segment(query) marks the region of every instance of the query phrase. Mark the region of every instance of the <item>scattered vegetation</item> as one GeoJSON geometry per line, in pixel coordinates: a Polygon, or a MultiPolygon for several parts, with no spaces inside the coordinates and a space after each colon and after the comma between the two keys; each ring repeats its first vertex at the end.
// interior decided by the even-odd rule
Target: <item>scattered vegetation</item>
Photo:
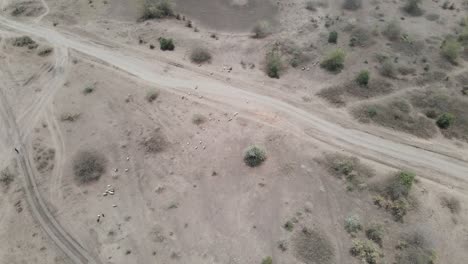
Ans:
{"type": "Polygon", "coordinates": [[[196,125],[200,125],[204,123],[205,121],[206,123],[206,119],[205,116],[204,116],[200,114],[194,114],[192,117],[192,123],[196,125]]]}
{"type": "Polygon", "coordinates": [[[390,40],[392,41],[396,41],[400,40],[402,32],[401,26],[397,20],[393,20],[386,25],[382,33],[382,34],[390,40]]]}
{"type": "Polygon", "coordinates": [[[105,157],[101,154],[97,152],[93,151],[80,151],[75,157],[73,161],[73,170],[75,178],[79,183],[87,183],[97,181],[106,170],[106,161],[105,157]]]}
{"type": "Polygon", "coordinates": [[[248,148],[245,152],[244,159],[244,161],[248,166],[253,167],[259,166],[261,164],[266,160],[266,151],[261,148],[257,146],[253,145],[248,148]]]}
{"type": "Polygon", "coordinates": [[[344,66],[344,61],[346,54],[342,49],[335,49],[327,54],[327,55],[321,63],[321,67],[331,72],[338,72],[342,70],[344,66]]]}
{"type": "Polygon", "coordinates": [[[324,160],[324,164],[328,169],[331,174],[341,178],[345,179],[348,184],[348,190],[351,190],[357,187],[360,188],[364,188],[366,180],[374,175],[374,170],[371,168],[361,163],[361,162],[358,158],[339,154],[330,154],[325,156],[324,160]]]}
{"type": "Polygon", "coordinates": [[[434,112],[433,115],[437,117],[436,122],[437,125],[441,126],[441,131],[443,135],[449,138],[457,138],[468,142],[468,116],[466,113],[466,109],[468,109],[468,101],[464,98],[460,96],[448,93],[449,92],[430,90],[426,90],[426,91],[414,93],[411,97],[411,102],[413,106],[423,113],[426,113],[430,111],[434,112]]]}
{"type": "Polygon", "coordinates": [[[20,36],[22,37],[17,37],[13,39],[12,45],[16,47],[22,47],[26,46],[30,49],[34,49],[38,47],[38,44],[32,39],[28,36],[20,36]]]}
{"type": "Polygon", "coordinates": [[[392,84],[380,78],[369,80],[368,86],[363,86],[358,84],[355,80],[347,82],[341,85],[334,86],[325,88],[320,91],[317,95],[323,98],[336,106],[340,107],[346,105],[346,100],[352,99],[352,97],[360,99],[366,99],[374,97],[391,93],[393,90],[392,84]]]}
{"type": "Polygon", "coordinates": [[[211,61],[212,57],[211,53],[206,49],[201,47],[196,47],[198,48],[194,48],[191,52],[190,58],[193,63],[197,63],[199,64],[206,63],[211,61]]]}
{"type": "Polygon", "coordinates": [[[43,57],[47,56],[53,52],[53,48],[51,47],[45,47],[41,49],[40,49],[37,54],[39,56],[43,57]]]}
{"type": "Polygon", "coordinates": [[[369,71],[365,70],[364,70],[360,72],[359,73],[356,78],[356,82],[360,85],[363,86],[367,86],[369,82],[370,76],[369,71]]]}
{"type": "Polygon", "coordinates": [[[15,175],[9,168],[4,168],[0,173],[0,183],[6,188],[8,188],[13,181],[14,181],[15,175]]]}
{"type": "Polygon", "coordinates": [[[168,143],[165,138],[160,129],[161,128],[158,128],[152,132],[149,136],[145,137],[141,143],[146,153],[158,153],[162,151],[167,147],[168,143]]]}
{"type": "Polygon", "coordinates": [[[455,39],[453,38],[449,38],[444,41],[444,42],[441,47],[441,53],[443,57],[453,64],[457,64],[457,60],[460,55],[461,50],[462,52],[462,48],[461,44],[455,39]]]}
{"type": "Polygon", "coordinates": [[[386,127],[412,134],[424,138],[431,138],[436,134],[437,130],[432,121],[426,117],[415,112],[407,101],[402,99],[395,99],[388,102],[383,102],[378,104],[374,103],[370,104],[364,104],[353,109],[352,112],[355,118],[364,123],[369,123],[371,122],[386,127]]]}
{"type": "Polygon", "coordinates": [[[353,245],[350,251],[351,254],[357,258],[359,258],[363,263],[372,264],[377,264],[381,253],[380,253],[379,249],[370,241],[357,239],[353,241],[353,245]]]}
{"type": "Polygon", "coordinates": [[[368,239],[374,242],[380,246],[381,248],[383,245],[384,230],[382,225],[374,223],[370,227],[366,229],[366,235],[368,239]]]}
{"type": "Polygon", "coordinates": [[[253,38],[258,38],[256,39],[264,38],[270,34],[271,34],[271,27],[269,22],[265,21],[258,21],[252,30],[253,36],[253,38]]]}
{"type": "Polygon", "coordinates": [[[279,78],[280,76],[280,72],[283,68],[280,54],[276,49],[273,49],[273,50],[267,53],[266,56],[266,65],[265,70],[267,74],[270,78],[279,78]]]}
{"type": "Polygon", "coordinates": [[[327,237],[326,237],[317,231],[307,228],[303,228],[301,232],[298,232],[297,236],[293,239],[294,253],[298,259],[304,263],[312,263],[329,264],[334,263],[335,254],[333,246],[327,237]]]}
{"type": "Polygon", "coordinates": [[[371,34],[369,30],[360,27],[356,27],[351,33],[350,42],[349,41],[349,46],[354,47],[367,47],[373,44],[374,42],[372,38],[371,39],[371,34]]]}
{"type": "Polygon", "coordinates": [[[61,121],[65,121],[72,122],[76,121],[80,116],[82,114],[78,113],[63,113],[60,118],[61,121]]]}
{"type": "Polygon", "coordinates": [[[354,235],[362,229],[362,225],[361,225],[359,217],[356,215],[351,215],[346,218],[344,223],[344,227],[347,232],[353,235],[354,235]]]}
{"type": "Polygon", "coordinates": [[[148,102],[151,103],[157,99],[159,97],[160,93],[158,90],[151,90],[147,92],[146,97],[145,97],[148,102]]]}
{"type": "Polygon", "coordinates": [[[416,16],[422,15],[423,12],[419,5],[423,1],[421,0],[406,0],[406,2],[403,8],[403,10],[407,13],[411,15],[416,16]]]}
{"type": "Polygon", "coordinates": [[[172,39],[171,38],[165,39],[167,38],[160,37],[159,40],[160,45],[160,49],[164,51],[173,51],[175,48],[175,46],[172,39]]]}
{"type": "Polygon", "coordinates": [[[441,200],[441,205],[449,209],[452,214],[458,214],[461,210],[461,204],[459,200],[454,197],[449,197],[451,198],[446,197],[442,197],[441,200]]]}
{"type": "Polygon", "coordinates": [[[361,8],[362,4],[362,0],[344,0],[343,7],[344,9],[351,10],[356,10],[360,8],[361,8]]]}
{"type": "Polygon", "coordinates": [[[174,14],[172,4],[170,0],[145,0],[143,8],[143,13],[142,20],[157,19],[173,16],[174,14]]]}
{"type": "Polygon", "coordinates": [[[261,264],[272,264],[273,262],[272,257],[268,256],[269,257],[265,257],[262,261],[261,264]]]}
{"type": "Polygon", "coordinates": [[[398,246],[398,248],[402,250],[402,253],[398,255],[396,259],[398,264],[435,264],[437,259],[436,252],[430,248],[429,242],[424,234],[419,231],[414,231],[405,235],[405,236],[398,246]]]}
{"type": "Polygon", "coordinates": [[[338,33],[335,31],[331,31],[329,34],[328,39],[328,43],[331,43],[336,44],[337,42],[338,37],[338,33]]]}

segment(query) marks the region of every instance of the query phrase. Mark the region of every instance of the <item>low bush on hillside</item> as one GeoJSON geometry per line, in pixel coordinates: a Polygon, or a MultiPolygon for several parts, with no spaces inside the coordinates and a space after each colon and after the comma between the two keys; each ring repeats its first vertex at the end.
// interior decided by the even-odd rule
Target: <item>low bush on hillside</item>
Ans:
{"type": "Polygon", "coordinates": [[[265,70],[267,75],[271,78],[277,78],[277,80],[280,76],[280,73],[283,67],[281,57],[279,52],[275,50],[272,50],[266,54],[266,61],[265,70]]]}
{"type": "Polygon", "coordinates": [[[159,96],[159,94],[160,94],[158,90],[152,90],[148,91],[145,97],[148,102],[151,103],[156,100],[159,96]]]}
{"type": "Polygon", "coordinates": [[[456,39],[452,38],[447,38],[442,45],[441,49],[441,53],[443,57],[453,64],[457,64],[457,60],[462,50],[462,46],[461,45],[456,39]]]}
{"type": "Polygon", "coordinates": [[[397,20],[393,20],[387,24],[382,32],[382,34],[390,40],[392,41],[396,41],[400,40],[400,39],[402,32],[401,26],[397,20]]]}
{"type": "Polygon", "coordinates": [[[359,217],[355,215],[350,215],[352,216],[348,216],[345,220],[344,227],[347,232],[353,235],[354,235],[362,229],[362,225],[361,225],[359,217]]]}
{"type": "Polygon", "coordinates": [[[258,22],[257,22],[252,30],[253,35],[252,37],[257,39],[264,38],[270,34],[271,34],[271,30],[272,31],[270,23],[266,21],[260,21],[258,22]]]}
{"type": "Polygon", "coordinates": [[[164,51],[173,51],[175,48],[175,46],[172,39],[171,38],[165,39],[167,38],[160,37],[159,40],[160,45],[160,49],[164,51]]]}
{"type": "Polygon", "coordinates": [[[342,8],[349,10],[356,10],[360,8],[361,8],[362,4],[362,0],[344,0],[342,8]]]}
{"type": "Polygon", "coordinates": [[[384,232],[383,226],[380,224],[373,223],[371,226],[366,229],[366,237],[377,244],[381,247],[383,246],[383,242],[384,232]]]}
{"type": "Polygon", "coordinates": [[[406,0],[406,2],[404,6],[403,5],[403,10],[407,12],[409,14],[414,16],[418,16],[422,14],[423,12],[421,8],[420,7],[420,2],[421,4],[422,0],[406,0]]]}
{"type": "Polygon", "coordinates": [[[369,82],[370,76],[369,71],[365,70],[364,70],[360,72],[359,73],[356,78],[356,82],[360,85],[363,86],[367,86],[369,82]]]}
{"type": "Polygon", "coordinates": [[[357,240],[353,240],[353,245],[350,251],[351,254],[362,261],[362,263],[373,264],[377,264],[381,254],[379,250],[371,241],[365,240],[355,239],[357,240]]]}
{"type": "Polygon", "coordinates": [[[338,33],[335,31],[331,31],[329,34],[328,39],[328,43],[336,44],[337,42],[338,37],[338,33]]]}
{"type": "Polygon", "coordinates": [[[452,214],[458,214],[461,210],[461,204],[459,200],[454,197],[449,197],[451,198],[446,197],[442,197],[441,200],[441,205],[449,209],[452,214]]]}
{"type": "Polygon", "coordinates": [[[324,58],[320,64],[321,67],[331,72],[338,72],[342,70],[344,66],[344,61],[346,54],[343,50],[339,49],[337,49],[328,53],[325,58],[324,58]]]}

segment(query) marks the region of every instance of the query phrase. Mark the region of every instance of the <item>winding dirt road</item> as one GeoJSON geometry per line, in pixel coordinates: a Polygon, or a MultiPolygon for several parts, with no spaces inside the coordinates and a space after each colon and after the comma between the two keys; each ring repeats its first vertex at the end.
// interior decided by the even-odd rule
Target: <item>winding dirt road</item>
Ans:
{"type": "MultiPolygon", "coordinates": [[[[170,74],[163,74],[167,62],[150,61],[142,56],[123,49],[108,47],[69,33],[61,33],[53,29],[38,25],[31,25],[0,18],[0,28],[45,39],[60,49],[70,49],[101,61],[166,90],[178,93],[185,93],[193,89],[195,85],[199,87],[197,91],[205,97],[222,105],[234,109],[251,118],[256,118],[256,112],[273,112],[281,117],[281,122],[275,125],[281,128],[301,135],[306,139],[312,139],[345,151],[380,163],[399,168],[408,167],[430,179],[447,184],[456,185],[461,189],[465,189],[468,184],[468,163],[463,160],[437,153],[373,135],[357,130],[343,127],[285,102],[274,98],[241,89],[231,84],[195,72],[187,68],[177,67],[170,74]],[[440,173],[440,178],[436,177],[440,173]],[[247,99],[250,103],[246,104],[247,99]]],[[[29,160],[20,154],[19,159],[26,181],[28,199],[34,212],[42,226],[59,247],[76,263],[95,263],[85,250],[64,231],[49,212],[40,197],[31,172],[29,160]]],[[[21,152],[25,152],[26,148],[22,144],[22,137],[5,97],[0,94],[3,118],[7,121],[11,137],[16,146],[20,146],[21,152]]],[[[40,106],[47,105],[43,101],[40,106]]]]}

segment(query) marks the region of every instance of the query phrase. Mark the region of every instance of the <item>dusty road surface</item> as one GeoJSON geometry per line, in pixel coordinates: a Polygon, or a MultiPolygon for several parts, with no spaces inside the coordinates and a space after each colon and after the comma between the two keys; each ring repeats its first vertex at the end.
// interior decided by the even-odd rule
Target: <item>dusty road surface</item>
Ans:
{"type": "MultiPolygon", "coordinates": [[[[258,252],[268,252],[276,258],[290,263],[292,258],[307,264],[316,252],[305,254],[300,250],[302,241],[327,240],[327,245],[320,245],[318,255],[324,252],[335,252],[323,263],[347,263],[349,248],[352,243],[342,226],[343,219],[351,213],[365,215],[365,226],[377,220],[388,224],[385,252],[393,252],[400,235],[411,230],[422,218],[430,228],[441,225],[446,228],[455,223],[452,233],[437,232],[438,240],[429,246],[439,249],[442,259],[463,259],[464,255],[452,247],[451,233],[458,241],[463,239],[466,211],[448,202],[447,193],[466,200],[468,189],[468,151],[452,143],[439,150],[428,140],[419,140],[413,144],[398,133],[380,133],[379,128],[369,132],[332,118],[337,114],[315,113],[292,99],[266,92],[270,87],[248,78],[212,72],[212,68],[200,67],[165,54],[151,54],[139,47],[104,36],[96,38],[75,28],[56,27],[43,22],[53,11],[44,0],[40,0],[45,8],[41,14],[28,21],[0,15],[0,32],[4,51],[0,58],[9,58],[7,39],[13,36],[29,36],[52,47],[51,61],[45,61],[30,79],[34,86],[14,74],[32,74],[11,61],[0,66],[0,91],[1,143],[6,149],[1,152],[1,165],[15,158],[21,185],[15,192],[24,194],[33,216],[48,237],[72,263],[147,263],[156,258],[162,261],[177,261],[186,256],[195,263],[259,263],[258,252]],[[398,170],[412,170],[421,179],[414,192],[422,204],[437,204],[437,210],[414,201],[407,205],[415,212],[407,217],[410,224],[404,226],[386,219],[387,214],[373,205],[374,193],[352,194],[352,188],[367,188],[368,182],[345,186],[323,168],[322,152],[335,152],[356,157],[375,167],[378,175],[388,175],[398,170]],[[106,191],[102,194],[103,182],[81,186],[71,178],[73,158],[86,147],[110,154],[104,159],[109,165],[106,172],[106,191]],[[238,153],[252,141],[261,141],[273,152],[265,165],[256,171],[238,168],[243,162],[238,153]],[[13,96],[12,88],[28,88],[38,94],[27,105],[15,106],[20,99],[13,96]],[[51,146],[53,164],[41,167],[37,153],[44,146],[51,146]],[[159,144],[157,152],[145,145],[155,140],[159,144]],[[249,246],[245,241],[269,241],[255,247],[249,246]],[[308,226],[321,226],[318,233],[309,232],[308,226]],[[198,152],[206,149],[209,157],[200,157],[198,152]],[[277,252],[288,250],[292,255],[284,256],[277,252]],[[114,196],[114,184],[119,186],[118,195],[114,196]],[[233,255],[222,253],[232,247],[233,255]],[[453,212],[453,216],[447,216],[447,207],[453,212]],[[206,113],[197,119],[197,111],[206,113]],[[78,122],[78,128],[72,128],[72,122],[78,122]],[[292,231],[294,225],[305,227],[292,231]],[[271,226],[281,228],[269,232],[271,226]],[[351,192],[349,198],[343,188],[351,192]]],[[[246,12],[243,22],[230,27],[245,7],[252,13],[258,8],[261,18],[270,18],[280,10],[272,4],[262,6],[262,1],[221,1],[211,8],[212,1],[178,3],[179,10],[212,29],[244,31],[259,19],[246,12]],[[218,16],[202,17],[213,12],[218,16]]],[[[114,6],[110,8],[125,15],[123,5],[114,6]]],[[[453,76],[463,73],[465,69],[459,68],[453,76]]],[[[392,254],[384,257],[390,262],[392,254]]]]}

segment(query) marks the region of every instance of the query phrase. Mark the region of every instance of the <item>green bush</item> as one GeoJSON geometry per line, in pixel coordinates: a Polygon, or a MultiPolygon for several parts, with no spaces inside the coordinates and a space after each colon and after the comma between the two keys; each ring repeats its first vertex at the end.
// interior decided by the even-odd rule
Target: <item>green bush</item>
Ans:
{"type": "Polygon", "coordinates": [[[364,70],[360,72],[356,78],[356,81],[359,85],[363,86],[367,86],[369,82],[370,76],[369,72],[370,71],[364,70]]]}
{"type": "Polygon", "coordinates": [[[284,225],[283,227],[288,231],[292,231],[294,227],[294,225],[292,221],[287,221],[284,225]]]}
{"type": "Polygon", "coordinates": [[[337,42],[338,37],[338,33],[335,31],[331,31],[329,34],[328,39],[328,43],[331,43],[336,44],[337,42]]]}
{"type": "Polygon", "coordinates": [[[268,256],[269,257],[265,257],[262,261],[262,264],[272,264],[273,262],[272,257],[268,256]]]}
{"type": "Polygon", "coordinates": [[[196,47],[198,48],[194,48],[191,53],[190,58],[192,62],[197,63],[199,64],[204,63],[211,61],[212,57],[211,53],[206,49],[201,47],[196,47]]]}
{"type": "Polygon", "coordinates": [[[160,49],[164,51],[168,50],[170,51],[174,50],[175,46],[173,43],[173,40],[169,38],[170,39],[168,39],[161,37],[160,39],[159,37],[160,49]]]}
{"type": "Polygon", "coordinates": [[[143,13],[142,20],[157,19],[167,17],[175,15],[174,14],[171,1],[169,0],[145,0],[143,8],[143,13]]]}
{"type": "Polygon", "coordinates": [[[244,159],[244,161],[248,166],[253,167],[259,166],[261,164],[266,160],[266,152],[261,148],[257,146],[253,145],[248,148],[245,152],[244,159]]]}
{"type": "Polygon", "coordinates": [[[277,78],[277,80],[280,76],[280,72],[282,68],[282,64],[281,57],[278,51],[272,51],[266,54],[266,67],[265,69],[268,76],[272,78],[277,78]]]}
{"type": "Polygon", "coordinates": [[[453,123],[455,119],[454,115],[453,115],[450,113],[444,113],[437,119],[436,123],[438,127],[442,129],[446,129],[450,127],[453,123]]]}
{"type": "Polygon", "coordinates": [[[351,234],[355,234],[356,233],[362,229],[362,225],[361,225],[359,217],[355,215],[350,215],[352,216],[348,216],[345,220],[344,227],[347,232],[351,234]]]}
{"type": "Polygon", "coordinates": [[[366,240],[367,241],[359,240],[358,239],[353,241],[353,245],[350,251],[351,254],[356,257],[360,259],[363,263],[372,264],[377,264],[378,258],[379,260],[380,253],[377,247],[371,242],[366,240]]]}
{"type": "Polygon", "coordinates": [[[379,224],[372,224],[366,231],[366,235],[368,239],[373,241],[381,247],[382,247],[383,243],[383,239],[384,233],[383,226],[379,224]]]}
{"type": "Polygon", "coordinates": [[[444,42],[441,48],[441,54],[449,61],[454,64],[456,64],[462,48],[460,43],[456,40],[452,38],[447,38],[444,42]]]}
{"type": "Polygon", "coordinates": [[[415,178],[415,174],[411,172],[404,171],[400,171],[402,172],[397,173],[395,177],[391,181],[387,188],[387,193],[392,200],[395,201],[399,200],[401,198],[406,198],[408,195],[410,191],[415,178]]]}
{"type": "Polygon", "coordinates": [[[422,11],[419,6],[422,0],[406,0],[406,3],[402,10],[406,11],[409,14],[416,16],[421,15],[422,13],[422,11]]]}
{"type": "Polygon", "coordinates": [[[329,71],[333,72],[337,72],[341,70],[344,66],[344,61],[346,54],[343,50],[339,49],[336,49],[327,54],[327,55],[321,63],[321,67],[329,71]]]}

